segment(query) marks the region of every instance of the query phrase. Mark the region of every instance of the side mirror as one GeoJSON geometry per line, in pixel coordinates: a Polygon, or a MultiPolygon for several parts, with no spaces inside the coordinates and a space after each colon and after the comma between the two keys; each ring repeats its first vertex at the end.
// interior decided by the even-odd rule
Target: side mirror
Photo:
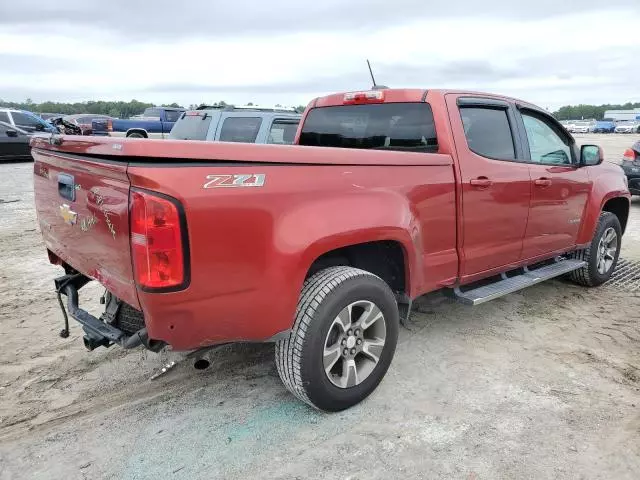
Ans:
{"type": "Polygon", "coordinates": [[[45,130],[45,128],[43,124],[39,123],[35,125],[35,130],[41,132],[45,130]]]}
{"type": "Polygon", "coordinates": [[[580,152],[580,166],[593,166],[601,164],[604,160],[604,156],[602,148],[596,145],[582,145],[580,152]]]}
{"type": "Polygon", "coordinates": [[[16,130],[8,129],[6,131],[6,135],[9,137],[18,137],[18,133],[16,130]]]}

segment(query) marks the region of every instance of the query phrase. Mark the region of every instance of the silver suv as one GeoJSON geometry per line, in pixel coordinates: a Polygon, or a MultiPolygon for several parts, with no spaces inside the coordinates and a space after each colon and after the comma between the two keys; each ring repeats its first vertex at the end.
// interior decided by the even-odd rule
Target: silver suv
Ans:
{"type": "Polygon", "coordinates": [[[169,139],[252,143],[292,144],[302,115],[297,113],[293,109],[257,107],[253,106],[239,107],[215,107],[203,106],[195,110],[187,111],[182,114],[170,132],[169,139]]]}

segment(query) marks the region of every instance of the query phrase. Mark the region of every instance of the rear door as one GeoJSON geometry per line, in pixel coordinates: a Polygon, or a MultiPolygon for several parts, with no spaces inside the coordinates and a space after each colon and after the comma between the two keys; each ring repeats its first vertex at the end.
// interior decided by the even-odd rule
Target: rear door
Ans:
{"type": "Polygon", "coordinates": [[[99,281],[117,296],[134,307],[139,306],[134,281],[129,240],[129,185],[126,162],[106,161],[70,154],[34,148],[32,152],[34,159],[34,186],[36,206],[40,226],[46,246],[51,252],[78,271],[99,281]]]}
{"type": "Polygon", "coordinates": [[[461,276],[463,281],[472,280],[474,276],[481,276],[492,270],[496,270],[519,261],[522,257],[522,246],[527,224],[530,199],[530,177],[528,164],[523,163],[524,155],[517,133],[515,105],[502,100],[477,97],[461,97],[452,94],[447,96],[447,103],[457,151],[461,186],[462,202],[460,213],[462,217],[461,276]]]}
{"type": "Polygon", "coordinates": [[[19,159],[26,159],[30,158],[29,136],[22,132],[15,129],[7,124],[0,123],[0,159],[6,160],[19,159]],[[14,132],[10,134],[7,132],[14,132]]]}
{"type": "Polygon", "coordinates": [[[571,248],[575,245],[585,206],[591,187],[587,168],[579,168],[577,152],[572,139],[557,122],[546,114],[536,110],[521,108],[517,118],[522,134],[521,136],[531,175],[531,207],[523,247],[523,258],[528,259],[551,254],[571,248]]]}

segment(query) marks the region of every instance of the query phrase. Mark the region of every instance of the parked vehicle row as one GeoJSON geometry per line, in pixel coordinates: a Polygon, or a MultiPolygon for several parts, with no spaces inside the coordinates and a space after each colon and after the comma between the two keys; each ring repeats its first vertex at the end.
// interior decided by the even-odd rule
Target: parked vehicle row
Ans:
{"type": "MultiPolygon", "coordinates": [[[[55,281],[55,290],[66,296],[69,315],[83,326],[86,349],[117,344],[125,348],[141,346],[156,351],[167,345],[178,351],[234,342],[276,342],[275,357],[279,377],[294,396],[319,409],[334,411],[354,406],[375,390],[392,362],[398,338],[399,322],[408,320],[415,297],[441,289],[465,304],[476,305],[565,273],[579,284],[592,287],[606,283],[615,269],[628,218],[630,194],[621,167],[603,161],[602,149],[594,145],[580,145],[548,112],[531,104],[498,95],[422,89],[375,89],[370,91],[341,93],[314,99],[304,113],[294,146],[171,140],[160,142],[121,138],[60,137],[56,143],[37,135],[33,140],[35,204],[49,260],[65,270],[55,281]],[[80,307],[78,291],[94,278],[107,288],[105,311],[99,319],[80,307]]],[[[262,125],[235,122],[239,113],[208,109],[183,113],[182,138],[213,139],[229,120],[231,138],[258,138],[262,125]]],[[[66,324],[61,336],[70,335],[66,324]]]]}
{"type": "Polygon", "coordinates": [[[616,122],[612,120],[606,119],[604,120],[570,120],[561,122],[564,127],[571,133],[640,133],[640,121],[620,121],[616,122]]]}

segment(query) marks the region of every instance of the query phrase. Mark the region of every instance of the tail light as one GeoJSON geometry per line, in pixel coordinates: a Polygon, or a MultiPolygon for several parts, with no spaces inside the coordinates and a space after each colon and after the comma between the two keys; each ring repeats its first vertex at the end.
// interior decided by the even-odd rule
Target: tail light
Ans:
{"type": "Polygon", "coordinates": [[[113,123],[111,119],[108,119],[107,122],[107,131],[109,132],[113,132],[113,123]]]}
{"type": "Polygon", "coordinates": [[[178,290],[186,287],[188,283],[188,267],[184,247],[186,247],[186,223],[181,213],[181,208],[178,202],[172,198],[141,191],[131,191],[131,246],[136,283],[144,289],[178,290]]]}
{"type": "Polygon", "coordinates": [[[623,156],[623,160],[631,162],[635,161],[636,157],[636,152],[632,149],[630,148],[625,151],[623,156]]]}

